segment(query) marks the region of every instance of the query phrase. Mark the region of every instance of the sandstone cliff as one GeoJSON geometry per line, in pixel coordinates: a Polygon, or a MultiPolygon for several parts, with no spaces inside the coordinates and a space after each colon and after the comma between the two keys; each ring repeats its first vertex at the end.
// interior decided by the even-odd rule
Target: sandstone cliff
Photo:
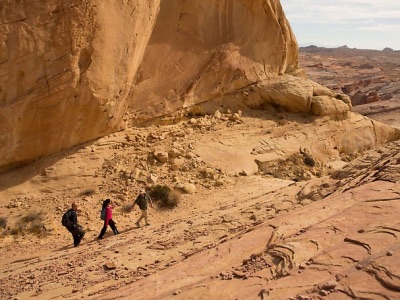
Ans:
{"type": "Polygon", "coordinates": [[[298,53],[296,40],[286,19],[279,1],[249,0],[224,1],[206,0],[196,0],[192,1],[162,1],[159,15],[139,71],[133,98],[131,100],[131,107],[135,115],[135,119],[146,119],[167,114],[181,108],[189,107],[215,99],[219,99],[219,104],[224,102],[221,97],[237,90],[268,78],[274,75],[292,72],[298,68],[298,53]]]}
{"type": "Polygon", "coordinates": [[[30,161],[38,157],[44,156],[118,130],[127,105],[127,96],[159,9],[159,0],[141,1],[115,1],[87,0],[83,1],[37,0],[22,1],[4,0],[0,7],[0,169],[30,161]]]}

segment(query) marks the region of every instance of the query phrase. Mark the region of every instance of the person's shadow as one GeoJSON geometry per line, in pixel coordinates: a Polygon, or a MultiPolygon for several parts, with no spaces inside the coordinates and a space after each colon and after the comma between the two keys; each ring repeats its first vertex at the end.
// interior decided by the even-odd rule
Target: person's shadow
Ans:
{"type": "MultiPolygon", "coordinates": [[[[87,240],[83,239],[81,243],[78,247],[78,248],[85,245],[90,245],[103,240],[113,237],[117,237],[122,234],[135,231],[136,230],[141,229],[141,227],[139,227],[133,226],[135,227],[121,231],[119,231],[118,235],[115,235],[111,232],[106,232],[102,239],[98,239],[97,236],[89,240],[87,240]]],[[[53,251],[57,252],[60,251],[64,251],[71,248],[77,248],[72,245],[66,245],[56,250],[53,251]]]]}

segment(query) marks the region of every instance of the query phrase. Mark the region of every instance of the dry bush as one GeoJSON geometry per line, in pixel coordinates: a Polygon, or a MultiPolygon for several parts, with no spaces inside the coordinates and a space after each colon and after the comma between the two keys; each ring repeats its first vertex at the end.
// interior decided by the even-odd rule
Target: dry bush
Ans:
{"type": "Polygon", "coordinates": [[[17,226],[12,227],[9,232],[12,235],[17,235],[21,234],[28,233],[34,234],[39,236],[43,236],[47,234],[47,229],[46,231],[44,223],[43,221],[44,219],[43,212],[32,211],[27,214],[28,215],[23,216],[20,220],[16,225],[17,226]]]}
{"type": "Polygon", "coordinates": [[[167,198],[163,203],[163,207],[170,208],[172,208],[178,206],[181,201],[181,194],[180,192],[176,190],[171,190],[173,191],[170,191],[167,198]]]}
{"type": "Polygon", "coordinates": [[[26,232],[40,236],[42,236],[47,235],[47,231],[42,220],[36,220],[32,222],[26,227],[26,232]]]}
{"type": "Polygon", "coordinates": [[[7,224],[7,218],[5,217],[0,217],[0,228],[4,228],[2,229],[6,228],[7,224]]]}
{"type": "Polygon", "coordinates": [[[34,221],[40,220],[38,221],[43,221],[43,216],[42,212],[34,211],[30,211],[32,212],[28,212],[28,214],[21,218],[21,221],[26,224],[27,223],[36,222],[34,221]]]}
{"type": "Polygon", "coordinates": [[[173,190],[167,186],[163,185],[156,185],[151,188],[149,192],[150,197],[162,208],[173,208],[177,206],[180,202],[181,198],[181,194],[177,191],[173,190]]]}
{"type": "Polygon", "coordinates": [[[79,193],[79,196],[83,197],[86,196],[92,196],[96,194],[96,190],[93,188],[88,188],[84,190],[79,193]]]}
{"type": "Polygon", "coordinates": [[[155,185],[150,188],[149,194],[150,196],[155,202],[162,201],[162,200],[167,198],[171,190],[168,186],[162,185],[155,185]]]}
{"type": "Polygon", "coordinates": [[[17,226],[11,228],[9,233],[12,235],[18,235],[23,233],[24,231],[24,225],[20,223],[18,224],[17,225],[17,226]]]}

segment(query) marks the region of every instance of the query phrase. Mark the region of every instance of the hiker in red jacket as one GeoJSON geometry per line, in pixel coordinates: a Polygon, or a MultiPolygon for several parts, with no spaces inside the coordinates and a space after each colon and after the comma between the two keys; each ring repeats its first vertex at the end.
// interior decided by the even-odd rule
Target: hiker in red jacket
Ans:
{"type": "Polygon", "coordinates": [[[108,226],[109,225],[113,231],[114,234],[117,235],[119,233],[116,227],[116,223],[113,221],[112,216],[112,211],[113,207],[109,204],[111,204],[111,200],[110,199],[106,199],[103,203],[102,210],[106,210],[105,211],[104,225],[98,237],[98,239],[102,239],[105,233],[108,226]]]}

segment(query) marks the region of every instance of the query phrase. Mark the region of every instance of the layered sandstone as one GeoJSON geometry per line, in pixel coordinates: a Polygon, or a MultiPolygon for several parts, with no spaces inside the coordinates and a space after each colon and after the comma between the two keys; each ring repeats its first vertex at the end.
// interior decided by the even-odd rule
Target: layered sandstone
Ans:
{"type": "Polygon", "coordinates": [[[139,71],[131,107],[136,119],[146,119],[161,116],[181,108],[190,107],[216,98],[221,105],[223,96],[255,83],[262,81],[272,76],[297,70],[298,57],[297,42],[286,19],[279,1],[247,0],[225,1],[205,0],[196,0],[192,1],[162,1],[159,15],[139,71]]]}
{"type": "Polygon", "coordinates": [[[45,0],[20,1],[4,0],[0,7],[0,170],[8,167],[35,159],[104,135],[119,129],[127,104],[126,100],[159,8],[159,0],[106,1],[96,0],[75,1],[45,0]]]}
{"type": "Polygon", "coordinates": [[[297,69],[297,44],[278,0],[273,1],[251,0],[221,1],[210,0],[206,1],[110,1],[90,0],[67,3],[55,0],[37,1],[6,1],[0,12],[1,16],[0,33],[2,42],[0,46],[0,123],[0,165],[2,169],[41,157],[120,129],[125,109],[129,103],[136,114],[134,118],[145,120],[170,113],[182,108],[212,99],[269,77],[297,69]],[[139,64],[143,64],[140,72],[135,74],[139,64]],[[146,49],[146,43],[151,36],[151,42],[146,49]],[[136,75],[137,86],[133,84],[136,75]]]}

